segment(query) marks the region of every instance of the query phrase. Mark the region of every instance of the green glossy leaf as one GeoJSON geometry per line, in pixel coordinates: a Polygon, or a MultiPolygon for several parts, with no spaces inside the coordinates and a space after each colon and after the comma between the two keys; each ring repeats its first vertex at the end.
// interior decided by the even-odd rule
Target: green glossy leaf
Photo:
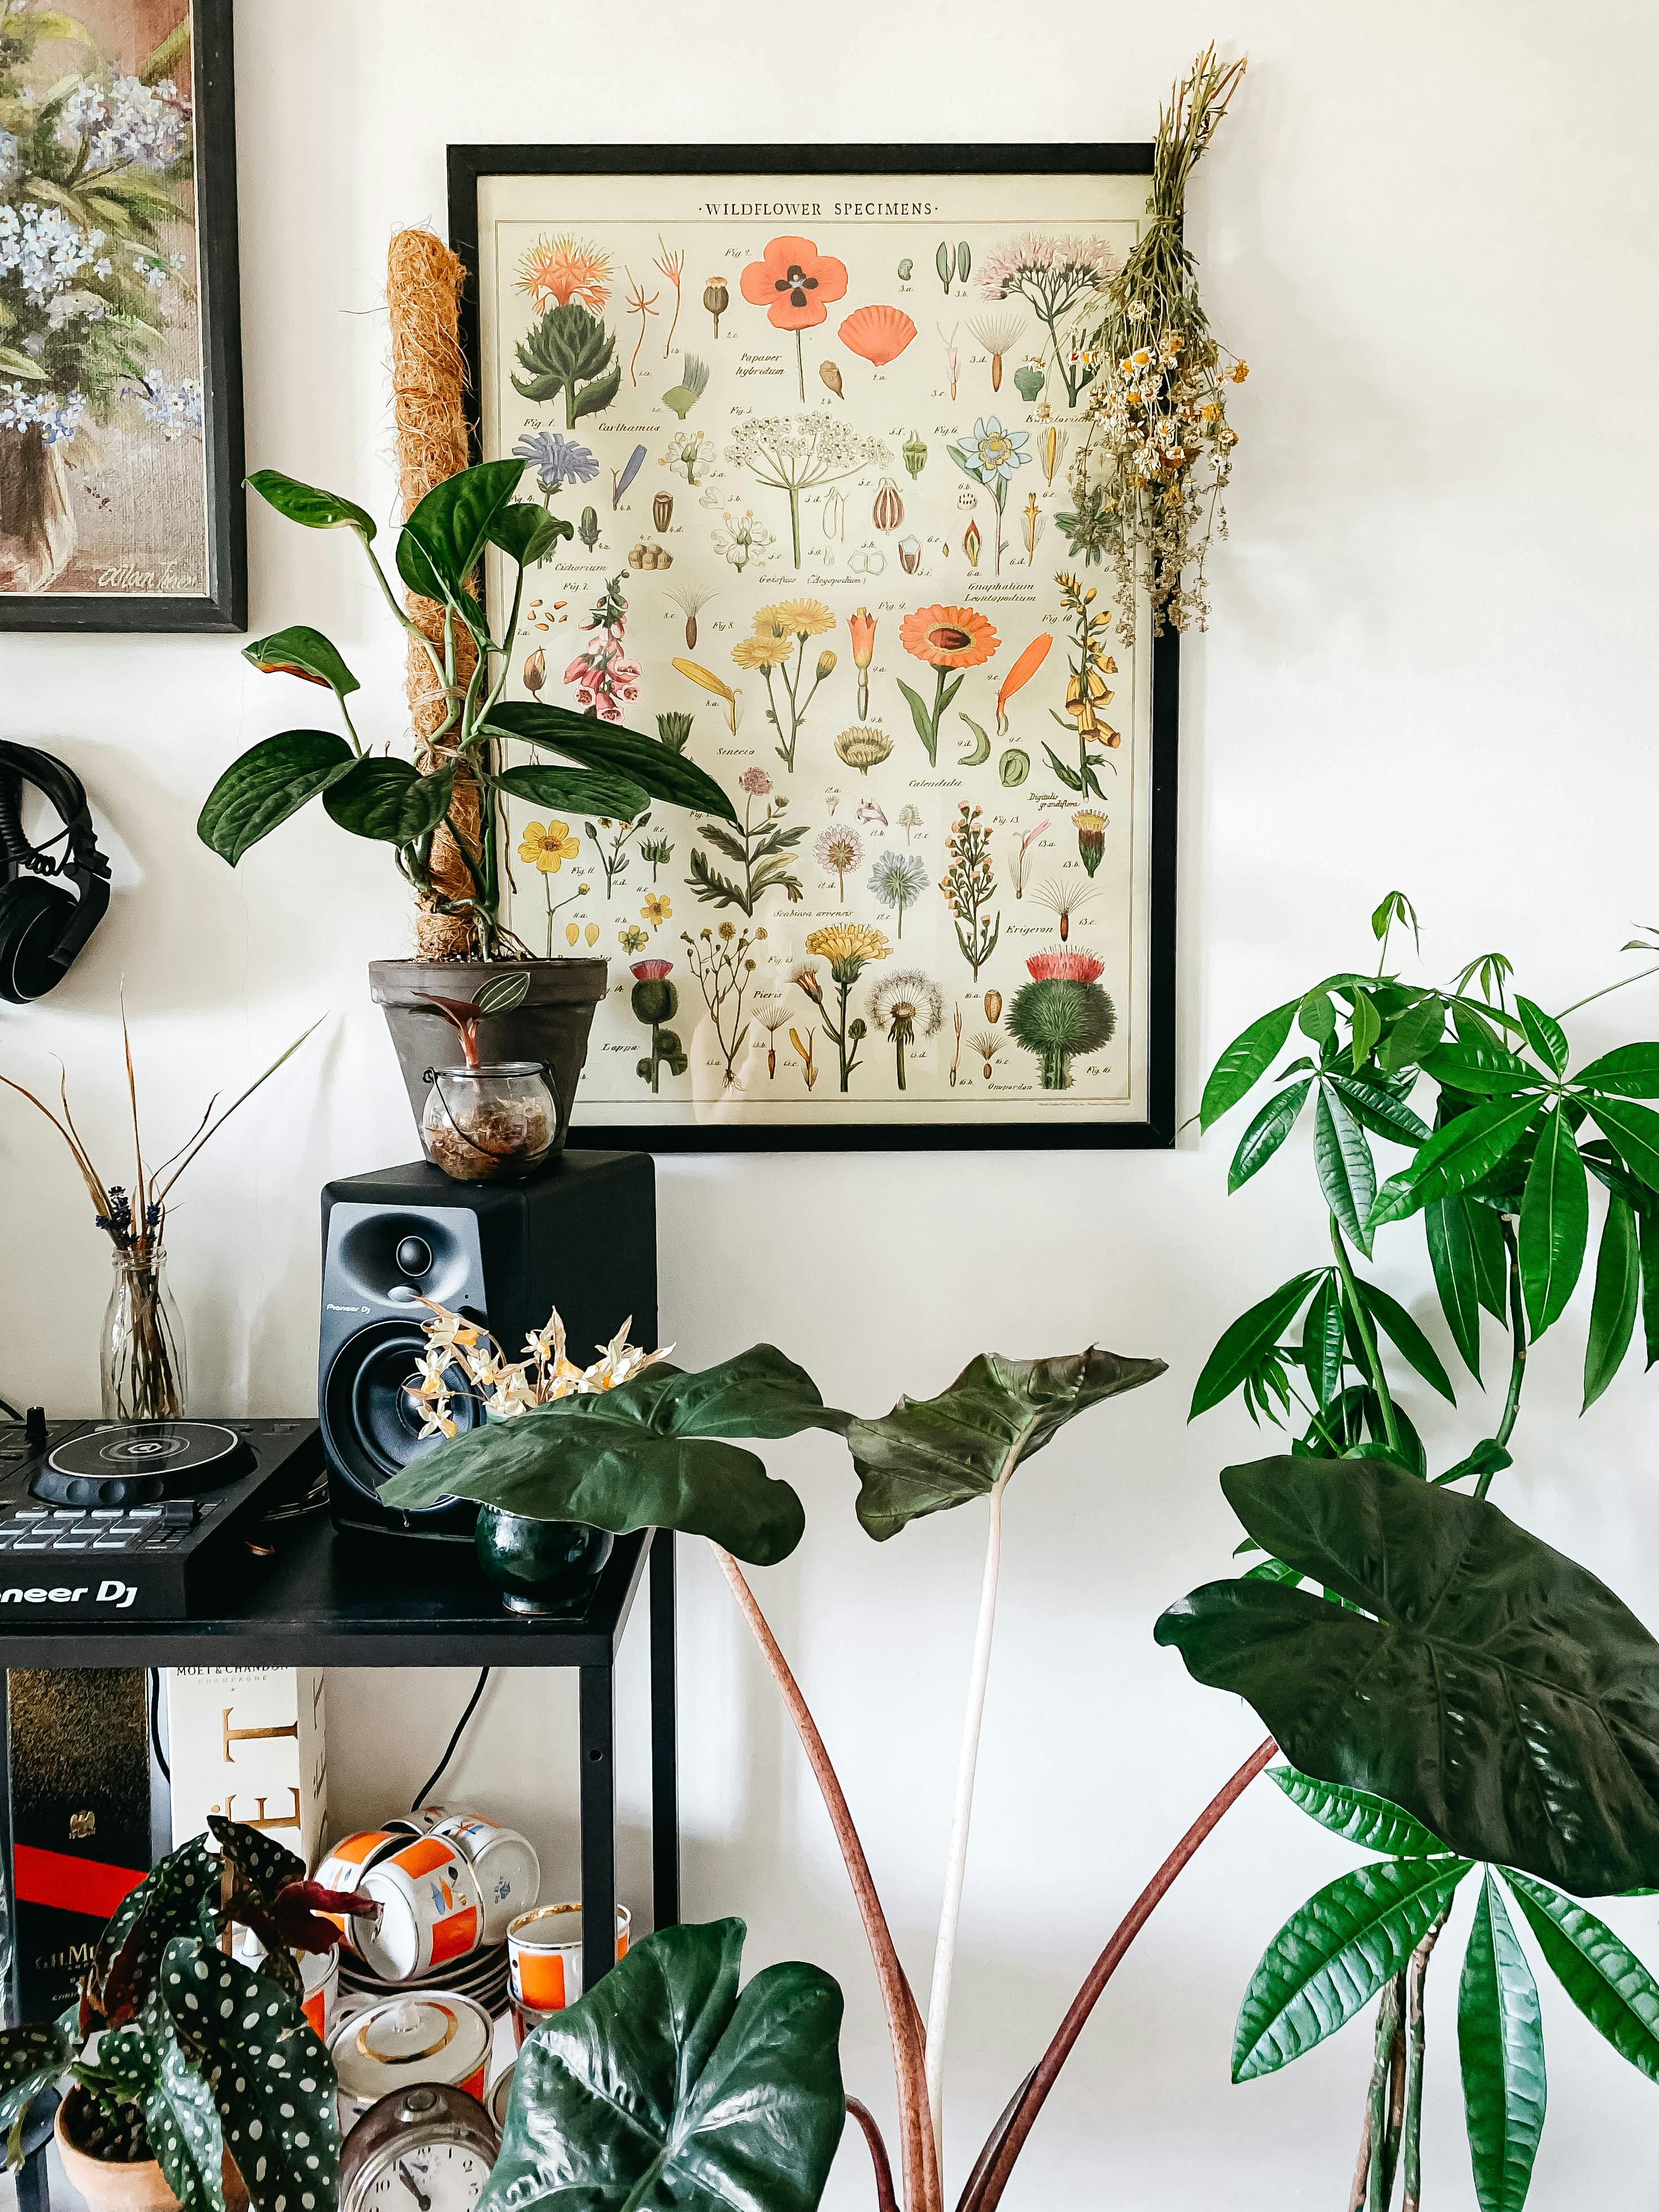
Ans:
{"type": "Polygon", "coordinates": [[[1659,2082],[1659,1985],[1637,1957],[1594,1913],[1543,1884],[1505,1867],[1503,1875],[1531,1927],[1548,1966],[1580,2011],[1617,2051],[1650,2079],[1659,2082]]]}
{"type": "Polygon", "coordinates": [[[1359,1297],[1370,1316],[1413,1369],[1447,1401],[1455,1403],[1455,1394],[1447,1370],[1427,1337],[1406,1310],[1396,1300],[1370,1282],[1361,1280],[1358,1285],[1359,1297]]]}
{"type": "Polygon", "coordinates": [[[1230,1168],[1228,1187],[1230,1194],[1240,1188],[1264,1166],[1289,1135],[1311,1086],[1311,1079],[1304,1079],[1277,1093],[1253,1120],[1241,1140],[1230,1168]]]}
{"type": "MultiPolygon", "coordinates": [[[[123,2101],[137,2105],[144,2114],[147,2131],[165,2178],[185,2212],[223,2212],[222,2136],[220,2119],[206,2081],[179,2041],[158,1978],[146,1990],[138,2024],[118,2031],[100,2041],[98,2071],[112,2078],[123,2101]]],[[[173,1939],[194,1955],[200,1947],[200,1938],[173,1939]]]]}
{"type": "Polygon", "coordinates": [[[468,584],[501,516],[514,498],[527,464],[523,459],[510,458],[471,466],[439,483],[420,500],[404,524],[403,535],[418,547],[444,589],[441,596],[453,597],[468,584]]]}
{"type": "Polygon", "coordinates": [[[334,2202],[340,2154],[333,2067],[295,1996],[198,1937],[178,1937],[167,1946],[155,1989],[192,2072],[206,2080],[227,2148],[242,2173],[256,2212],[295,2212],[309,2192],[325,2207],[334,2202]]]}
{"type": "Polygon", "coordinates": [[[499,512],[485,532],[489,542],[504,552],[521,568],[527,568],[541,561],[558,541],[573,538],[574,527],[569,520],[530,502],[515,501],[499,512]]]}
{"type": "Polygon", "coordinates": [[[1435,1200],[1457,1194],[1484,1177],[1519,1144],[1539,1110],[1537,1099],[1501,1097],[1460,1115],[1442,1127],[1421,1146],[1412,1163],[1384,1183],[1370,1212],[1371,1229],[1405,1217],[1435,1200]]]}
{"type": "Polygon", "coordinates": [[[1637,1042],[1615,1048],[1584,1066],[1573,1079],[1576,1088],[1633,1098],[1659,1098],[1659,1042],[1637,1042]]]}
{"type": "MultiPolygon", "coordinates": [[[[1244,1997],[1236,2027],[1231,2071],[1237,2083],[1272,2073],[1311,2050],[1346,2023],[1405,1965],[1415,1946],[1441,1917],[1469,1866],[1461,1859],[1408,1857],[1383,1860],[1353,1869],[1316,1893],[1284,1924],[1264,1954],[1244,1997]]],[[[1296,1594],[1265,1582],[1252,1587],[1286,1596],[1296,1594]]]]}
{"type": "Polygon", "coordinates": [[[337,825],[362,837],[402,845],[411,844],[443,821],[453,793],[455,771],[453,763],[423,775],[408,763],[393,757],[371,755],[356,762],[324,789],[324,807],[337,825]]]}
{"type": "Polygon", "coordinates": [[[1298,1011],[1299,1001],[1293,1000],[1257,1018],[1239,1034],[1218,1058],[1206,1081],[1200,1109],[1200,1127],[1206,1129],[1245,1096],[1266,1071],[1285,1043],[1298,1011]]]}
{"type": "Polygon", "coordinates": [[[1107,1400],[1152,1381],[1166,1370],[1163,1360],[1129,1358],[1092,1347],[1081,1354],[1024,1361],[985,1353],[975,1357],[945,1391],[927,1401],[903,1397],[885,1418],[853,1420],[845,1433],[860,1481],[857,1515],[867,1534],[884,1541],[915,1519],[988,1494],[997,1481],[1043,1448],[1070,1421],[1107,1400]]]}
{"type": "Polygon", "coordinates": [[[590,1991],[527,2038],[518,2058],[500,2152],[477,2212],[518,2212],[532,2204],[550,2212],[816,2212],[846,2120],[838,2051],[842,1997],[833,1979],[810,1964],[775,1964],[738,1989],[744,1923],[733,1919],[660,1930],[641,1942],[590,1991]]]}
{"type": "Polygon", "coordinates": [[[635,782],[654,799],[736,823],[738,818],[730,799],[713,778],[690,761],[652,738],[580,715],[558,706],[507,702],[495,707],[490,719],[490,732],[562,753],[583,767],[635,782]]]}
{"type": "Polygon", "coordinates": [[[1336,1011],[1329,992],[1322,987],[1316,987],[1304,996],[1297,1012],[1297,1027],[1316,1043],[1322,1044],[1334,1036],[1336,1030],[1336,1011]]]}
{"type": "Polygon", "coordinates": [[[1363,1611],[1347,1610],[1288,1587],[1232,1581],[1206,1584],[1164,1613],[1156,1638],[1177,1647],[1196,1679],[1249,1698],[1290,1759],[1304,1772],[1368,1790],[1405,1808],[1462,1855],[1523,1868],[1582,1894],[1604,1894],[1659,1878],[1659,1644],[1605,1584],[1481,1500],[1419,1480],[1376,1458],[1333,1462],[1283,1455],[1224,1470],[1221,1485],[1248,1532],[1269,1553],[1363,1611]]]}
{"type": "Polygon", "coordinates": [[[790,1485],[769,1477],[759,1458],[723,1439],[782,1437],[814,1427],[844,1432],[851,1417],[824,1406],[812,1378],[774,1347],[762,1344],[705,1370],[689,1373],[661,1362],[607,1393],[571,1396],[514,1419],[465,1432],[418,1456],[380,1493],[388,1505],[418,1508],[453,1494],[537,1519],[576,1522],[618,1533],[658,1526],[705,1535],[746,1561],[769,1565],[794,1550],[805,1525],[800,1501],[790,1485]]]}
{"type": "Polygon", "coordinates": [[[1598,1092],[1587,1102],[1594,1118],[1630,1170],[1651,1188],[1659,1188],[1659,1114],[1644,1106],[1609,1099],[1598,1092]]]}
{"type": "Polygon", "coordinates": [[[243,648],[243,657],[263,672],[284,672],[330,689],[343,698],[361,688],[334,644],[322,633],[308,625],[298,624],[252,642],[243,648]]]}
{"type": "Polygon", "coordinates": [[[1332,1070],[1326,1073],[1325,1082],[1339,1095],[1352,1117],[1363,1126],[1388,1140],[1415,1147],[1427,1140],[1431,1133],[1427,1124],[1383,1085],[1332,1070]]]}
{"type": "Polygon", "coordinates": [[[1358,1847],[1398,1859],[1449,1855],[1448,1847],[1427,1828],[1398,1807],[1368,1792],[1320,1780],[1290,1766],[1268,1768],[1268,1776],[1292,1803],[1330,1832],[1358,1847]]]}
{"type": "Polygon", "coordinates": [[[56,2082],[76,2046],[61,2021],[0,2028],[0,2131],[7,2139],[7,2155],[14,2163],[20,2155],[22,2124],[36,2097],[56,2082]]]}
{"type": "Polygon", "coordinates": [[[1401,1014],[1389,1029],[1377,1052],[1378,1064],[1389,1074],[1421,1064],[1424,1057],[1437,1045],[1444,1030],[1444,1007],[1438,993],[1428,992],[1401,1014]]]}
{"type": "Polygon", "coordinates": [[[1321,1279],[1320,1271],[1310,1271],[1291,1279],[1236,1320],[1218,1341],[1197,1381],[1188,1414],[1189,1420],[1223,1401],[1244,1382],[1264,1350],[1273,1344],[1299,1310],[1316,1281],[1321,1279]]]}
{"type": "Polygon", "coordinates": [[[1633,1332],[1640,1289],[1640,1268],[1636,1216],[1632,1208],[1617,1195],[1610,1194],[1599,1250],[1583,1372],[1584,1410],[1607,1389],[1628,1351],[1633,1332]]]}
{"type": "Polygon", "coordinates": [[[1347,1239],[1368,1255],[1372,1249],[1368,1218],[1376,1194],[1375,1168],[1365,1136],[1338,1098],[1322,1085],[1316,1109],[1314,1133],[1315,1158],[1320,1187],[1328,1206],[1347,1239]]]}
{"type": "Polygon", "coordinates": [[[1645,1367],[1650,1370],[1659,1357],[1659,1204],[1647,1202],[1637,1209],[1639,1262],[1641,1275],[1641,1310],[1644,1330],[1645,1367]]]}
{"type": "Polygon", "coordinates": [[[641,786],[623,776],[526,764],[505,769],[491,780],[498,788],[538,806],[564,816],[605,818],[626,823],[634,821],[649,805],[649,796],[641,786]]]}
{"type": "Polygon", "coordinates": [[[1341,1386],[1345,1340],[1345,1315],[1338,1277],[1334,1270],[1326,1272],[1309,1304],[1304,1320],[1302,1346],[1304,1368],[1318,1405],[1322,1408],[1330,1403],[1341,1386]]]}
{"type": "Polygon", "coordinates": [[[1471,2162],[1480,2212],[1522,2212],[1546,2114],[1547,2086],[1537,1986],[1491,1870],[1486,1871],[1476,1904],[1459,1985],[1458,2037],[1471,2162]]]}
{"type": "Polygon", "coordinates": [[[264,739],[244,753],[218,780],[204,803],[197,823],[198,838],[234,866],[248,850],[354,765],[356,758],[343,738],[331,732],[301,730],[264,739]]]}
{"type": "Polygon", "coordinates": [[[530,978],[527,970],[521,967],[490,979],[477,988],[472,996],[472,1004],[480,1016],[494,1016],[511,1010],[522,1004],[528,994],[530,978]]]}
{"type": "Polygon", "coordinates": [[[1519,1247],[1521,1277],[1529,1329],[1534,1338],[1541,1334],[1564,1310],[1582,1271],[1588,1238],[1589,1207],[1587,1175],[1567,1114],[1559,1106],[1547,1112],[1540,1126],[1521,1211],[1519,1247]]]}
{"type": "Polygon", "coordinates": [[[1518,995],[1516,1001],[1516,1012],[1528,1044],[1534,1054],[1559,1076],[1565,1073],[1570,1055],[1567,1037],[1559,1023],[1528,998],[1518,995]]]}
{"type": "Polygon", "coordinates": [[[1382,1017],[1371,995],[1364,988],[1354,992],[1351,1035],[1351,1064],[1356,1073],[1368,1059],[1381,1036],[1382,1027],[1382,1017]]]}
{"type": "Polygon", "coordinates": [[[1465,1456],[1443,1473],[1432,1478],[1435,1483],[1444,1486],[1473,1477],[1478,1479],[1483,1475],[1500,1473],[1513,1464],[1512,1455],[1492,1438],[1478,1442],[1465,1456]]]}
{"type": "Polygon", "coordinates": [[[1467,1208],[1462,1200],[1455,1198],[1436,1201],[1423,1209],[1426,1240],[1443,1313],[1462,1359],[1478,1382],[1480,1378],[1480,1301],[1467,1208]]]}
{"type": "Polygon", "coordinates": [[[1468,1096],[1504,1095],[1542,1089],[1544,1079],[1537,1070],[1505,1048],[1494,1043],[1462,1042],[1440,1046],[1425,1055],[1422,1064],[1426,1073],[1443,1086],[1468,1096]]]}
{"type": "Polygon", "coordinates": [[[375,525],[370,514],[351,501],[332,493],[307,485],[275,470],[261,470],[249,476],[246,483],[287,519],[313,529],[352,527],[367,543],[375,537],[375,525]]]}

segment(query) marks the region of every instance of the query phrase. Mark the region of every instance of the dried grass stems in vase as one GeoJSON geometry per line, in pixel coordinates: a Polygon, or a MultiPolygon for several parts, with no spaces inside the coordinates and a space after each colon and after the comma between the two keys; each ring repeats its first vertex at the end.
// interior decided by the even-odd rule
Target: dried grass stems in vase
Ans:
{"type": "Polygon", "coordinates": [[[1078,558],[1110,562],[1124,641],[1133,640],[1139,599],[1146,594],[1155,633],[1207,624],[1205,562],[1212,539],[1226,536],[1224,495],[1237,440],[1226,416],[1226,386],[1243,381],[1248,368],[1214,338],[1200,294],[1195,262],[1182,237],[1185,195],[1191,172],[1212,140],[1246,69],[1243,58],[1224,67],[1211,46],[1201,53],[1160,116],[1146,227],[1106,292],[1105,315],[1088,341],[1101,366],[1088,396],[1089,424],[1071,474],[1073,511],[1057,518],[1078,558]]]}
{"type": "Polygon", "coordinates": [[[147,1421],[179,1419],[185,1412],[186,1381],[183,1332],[166,1279],[164,1238],[170,1196],[184,1171],[233,1114],[293,1055],[320,1024],[313,1023],[234,1099],[216,1115],[217,1093],[210,1098],[197,1127],[182,1146],[152,1168],[146,1161],[131,1042],[124,1012],[121,1033],[134,1151],[134,1181],[131,1188],[106,1182],[81,1137],[68,1102],[66,1076],[60,1079],[60,1112],[56,1112],[32,1091],[3,1075],[0,1083],[23,1097],[47,1119],[68,1145],[94,1207],[94,1225],[111,1239],[116,1275],[105,1321],[100,1355],[101,1408],[104,1419],[147,1421]]]}

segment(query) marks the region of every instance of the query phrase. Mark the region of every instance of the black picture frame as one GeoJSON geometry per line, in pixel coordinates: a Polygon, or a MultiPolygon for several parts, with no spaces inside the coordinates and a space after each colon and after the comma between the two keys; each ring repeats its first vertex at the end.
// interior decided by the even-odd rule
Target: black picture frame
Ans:
{"type": "MultiPolygon", "coordinates": [[[[1003,1124],[841,1124],[827,1127],[732,1125],[573,1124],[572,1135],[586,1146],[664,1152],[1160,1149],[1173,1147],[1176,1133],[1177,839],[1180,640],[1168,629],[1152,639],[1150,783],[1147,1112],[1144,1120],[1003,1124]]],[[[807,177],[832,172],[1042,174],[1152,175],[1153,143],[1057,142],[1035,144],[787,145],[763,144],[618,145],[451,144],[447,150],[450,246],[465,267],[460,336],[469,372],[470,434],[474,459],[480,458],[479,181],[487,175],[720,174],[746,172],[807,177]]]]}
{"type": "Polygon", "coordinates": [[[247,629],[246,517],[240,292],[232,0],[190,0],[198,300],[202,356],[209,589],[201,594],[144,595],[0,592],[0,631],[147,634],[237,633],[247,629]]]}

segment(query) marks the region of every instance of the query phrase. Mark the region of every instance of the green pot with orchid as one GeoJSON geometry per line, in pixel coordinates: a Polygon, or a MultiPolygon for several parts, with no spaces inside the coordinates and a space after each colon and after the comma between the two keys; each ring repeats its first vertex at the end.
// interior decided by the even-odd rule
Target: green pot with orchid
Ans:
{"type": "MultiPolygon", "coordinates": [[[[523,1357],[515,1362],[484,1326],[428,1299],[432,1318],[422,1327],[428,1346],[405,1392],[421,1417],[420,1439],[450,1438],[482,1422],[506,1424],[567,1397],[608,1393],[667,1355],[664,1350],[646,1353],[629,1341],[631,1316],[586,1368],[568,1358],[565,1326],[556,1310],[524,1340],[523,1357]]],[[[498,1591],[505,1611],[540,1617],[577,1608],[615,1548],[613,1534],[578,1521],[551,1518],[482,1503],[475,1531],[475,1553],[483,1574],[498,1591]]]]}
{"type": "Polygon", "coordinates": [[[627,608],[617,582],[607,585],[582,654],[566,676],[577,688],[577,708],[506,696],[527,574],[573,526],[539,500],[518,497],[530,457],[523,454],[466,469],[437,485],[412,510],[396,538],[392,564],[410,599],[405,605],[376,551],[374,518],[352,501],[269,469],[249,478],[250,486],[289,520],[312,531],[343,530],[356,541],[389,613],[423,661],[440,715],[408,759],[380,744],[359,722],[358,681],[336,646],[321,630],[300,623],[246,646],[243,656],[261,672],[290,677],[331,693],[341,730],[294,729],[259,740],[220,775],[197,823],[201,840],[234,867],[258,842],[316,799],[338,829],[387,847],[426,913],[451,918],[464,951],[451,959],[372,963],[372,993],[387,1012],[413,1113],[420,1122],[437,1022],[428,1001],[472,997],[507,962],[523,967],[528,985],[514,1007],[491,1016],[490,1058],[546,1063],[553,1073],[561,1144],[607,971],[603,960],[538,958],[507,923],[502,851],[509,804],[517,800],[556,818],[641,824],[653,802],[690,808],[722,823],[737,819],[722,787],[683,754],[622,725],[623,705],[635,695],[623,641],[627,608]],[[495,564],[505,622],[492,621],[478,586],[487,564],[495,564]],[[436,609],[429,625],[410,609],[436,609]]]}

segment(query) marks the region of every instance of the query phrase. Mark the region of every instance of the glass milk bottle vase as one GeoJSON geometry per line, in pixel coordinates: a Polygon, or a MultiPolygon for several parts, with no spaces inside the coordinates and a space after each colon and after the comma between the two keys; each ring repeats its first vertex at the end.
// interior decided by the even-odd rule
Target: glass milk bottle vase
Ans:
{"type": "Polygon", "coordinates": [[[142,1252],[137,1247],[114,1252],[112,1289],[104,1319],[100,1352],[101,1406],[105,1420],[151,1421],[179,1419],[185,1413],[186,1379],[184,1336],[179,1312],[167,1285],[165,1253],[158,1244],[142,1252]]]}

